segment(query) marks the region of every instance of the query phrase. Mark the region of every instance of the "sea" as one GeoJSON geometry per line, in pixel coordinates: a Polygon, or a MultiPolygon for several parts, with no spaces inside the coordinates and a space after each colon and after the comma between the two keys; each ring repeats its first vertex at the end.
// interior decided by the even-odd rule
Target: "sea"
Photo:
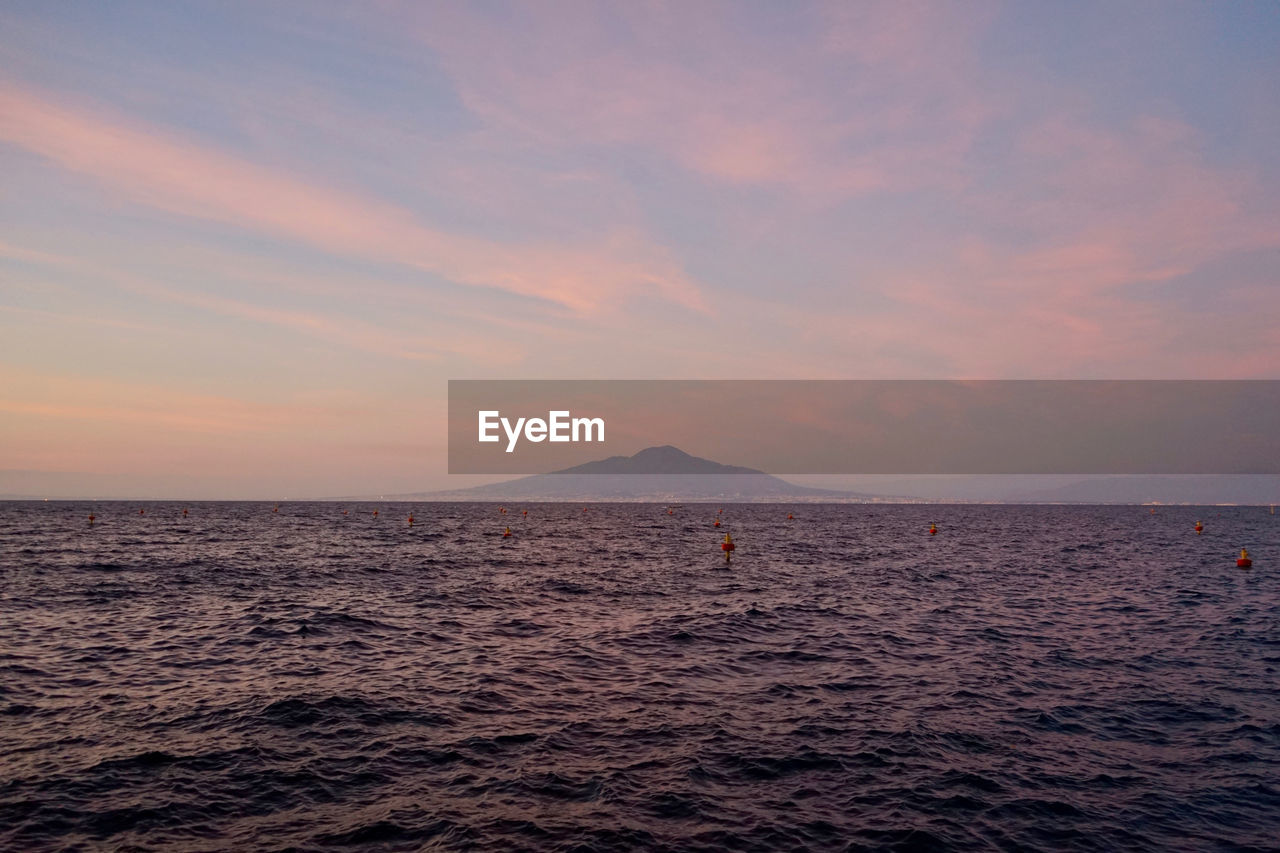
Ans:
{"type": "Polygon", "coordinates": [[[1275,850],[1280,848],[1280,518],[1264,507],[718,504],[269,503],[8,502],[0,504],[0,849],[8,851],[318,851],[1275,850]],[[737,546],[727,566],[720,546],[727,532],[737,546]],[[1253,569],[1236,568],[1240,548],[1250,549],[1253,569]]]}

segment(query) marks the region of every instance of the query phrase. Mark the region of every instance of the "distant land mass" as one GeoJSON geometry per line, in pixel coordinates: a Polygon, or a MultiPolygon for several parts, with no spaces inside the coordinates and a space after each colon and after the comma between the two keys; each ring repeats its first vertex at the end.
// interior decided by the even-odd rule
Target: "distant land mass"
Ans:
{"type": "Polygon", "coordinates": [[[1280,478],[1275,475],[1170,475],[1164,476],[1129,475],[1125,476],[1095,477],[1057,486],[1013,491],[1006,499],[1010,502],[1043,503],[1109,503],[1132,504],[1154,503],[1211,505],[1218,504],[1268,505],[1280,502],[1280,478]]]}
{"type": "Polygon", "coordinates": [[[647,448],[631,456],[615,456],[574,466],[560,471],[459,490],[390,496],[398,499],[519,500],[561,501],[587,500],[686,501],[722,500],[732,502],[775,501],[844,501],[875,500],[870,495],[796,485],[756,469],[723,464],[691,455],[675,447],[667,445],[647,448]]]}
{"type": "Polygon", "coordinates": [[[696,501],[755,502],[874,502],[878,503],[947,502],[1126,504],[1158,503],[1179,504],[1269,504],[1280,500],[1280,476],[1226,476],[950,477],[934,479],[926,477],[880,478],[875,485],[860,482],[851,489],[820,488],[792,483],[757,469],[718,463],[666,445],[651,447],[630,456],[614,456],[554,472],[465,489],[380,496],[383,500],[576,501],[604,500],[665,502],[696,501]]]}
{"type": "MultiPolygon", "coordinates": [[[[554,472],[464,489],[392,494],[345,494],[301,499],[335,501],[554,501],[741,502],[1107,504],[1265,505],[1280,503],[1280,475],[1113,475],[1107,476],[1035,475],[1021,476],[999,475],[823,477],[802,485],[752,468],[724,464],[691,455],[673,446],[648,447],[632,456],[614,456],[554,472]]],[[[236,497],[202,498],[200,483],[173,476],[162,489],[147,493],[130,483],[128,476],[0,469],[0,500],[160,500],[241,499],[236,497]]],[[[291,499],[283,493],[276,500],[291,499]]]]}

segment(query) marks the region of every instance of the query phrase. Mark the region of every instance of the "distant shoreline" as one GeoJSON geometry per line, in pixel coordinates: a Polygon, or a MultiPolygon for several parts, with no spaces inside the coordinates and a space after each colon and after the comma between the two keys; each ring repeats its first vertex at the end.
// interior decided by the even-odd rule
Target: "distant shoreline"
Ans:
{"type": "Polygon", "coordinates": [[[978,506],[1096,506],[1161,507],[1255,507],[1265,509],[1280,503],[1188,502],[1075,501],[1021,501],[932,499],[833,500],[829,499],[719,500],[700,498],[669,499],[621,499],[615,498],[593,499],[530,499],[504,500],[492,498],[451,498],[443,497],[417,498],[405,496],[336,498],[268,499],[256,498],[142,498],[50,497],[0,496],[0,503],[48,503],[53,504],[88,503],[147,504],[227,504],[236,503],[286,506],[301,504],[490,504],[499,506],[548,505],[630,505],[671,506],[680,505],[745,506],[768,505],[841,506],[906,506],[929,505],[978,506]]]}

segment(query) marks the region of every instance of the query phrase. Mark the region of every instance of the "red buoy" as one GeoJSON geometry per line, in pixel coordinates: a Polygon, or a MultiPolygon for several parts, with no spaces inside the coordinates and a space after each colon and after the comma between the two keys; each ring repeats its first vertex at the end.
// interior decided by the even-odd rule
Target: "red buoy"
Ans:
{"type": "Polygon", "coordinates": [[[1242,548],[1239,557],[1236,562],[1237,567],[1242,568],[1251,568],[1252,564],[1252,560],[1250,559],[1246,549],[1242,548]]]}

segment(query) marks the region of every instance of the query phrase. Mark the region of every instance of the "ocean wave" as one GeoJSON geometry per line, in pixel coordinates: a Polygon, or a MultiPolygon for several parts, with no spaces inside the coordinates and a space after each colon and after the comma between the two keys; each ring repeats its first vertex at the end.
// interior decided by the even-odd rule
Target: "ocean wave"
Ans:
{"type": "MultiPolygon", "coordinates": [[[[253,504],[205,506],[184,528],[148,529],[152,513],[83,530],[87,507],[0,506],[0,578],[0,850],[550,850],[615,851],[1272,849],[1280,814],[1279,594],[1267,571],[1238,572],[1211,538],[1189,536],[1196,510],[1169,507],[1154,517],[1122,507],[806,507],[803,520],[783,526],[784,507],[726,505],[724,518],[744,544],[727,569],[709,522],[653,523],[661,507],[540,505],[536,522],[504,545],[492,505],[416,505],[414,526],[337,522],[332,504],[290,505],[288,526],[253,504]]],[[[1229,507],[1213,525],[1260,556],[1280,552],[1280,531],[1269,516],[1229,507]]]]}

